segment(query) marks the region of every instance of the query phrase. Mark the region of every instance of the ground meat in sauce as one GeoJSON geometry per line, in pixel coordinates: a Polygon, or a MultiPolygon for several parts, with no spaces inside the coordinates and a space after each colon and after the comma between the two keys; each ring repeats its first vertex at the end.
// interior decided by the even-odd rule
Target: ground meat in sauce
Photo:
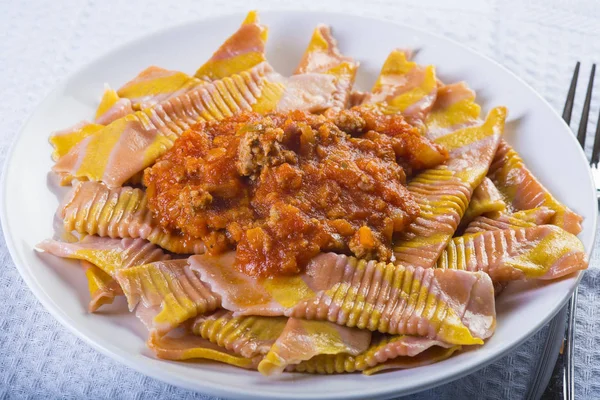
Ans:
{"type": "Polygon", "coordinates": [[[323,251],[351,254],[368,259],[389,260],[392,255],[391,242],[393,234],[402,230],[417,217],[420,209],[405,186],[407,171],[434,166],[446,160],[447,152],[424,138],[400,116],[384,116],[365,108],[356,108],[321,116],[312,115],[299,111],[262,115],[248,112],[222,121],[203,122],[186,132],[156,164],[145,171],[144,182],[148,189],[149,206],[163,227],[169,230],[179,230],[190,236],[203,239],[210,254],[217,254],[236,247],[236,267],[250,275],[268,276],[298,273],[312,257],[323,251]]]}

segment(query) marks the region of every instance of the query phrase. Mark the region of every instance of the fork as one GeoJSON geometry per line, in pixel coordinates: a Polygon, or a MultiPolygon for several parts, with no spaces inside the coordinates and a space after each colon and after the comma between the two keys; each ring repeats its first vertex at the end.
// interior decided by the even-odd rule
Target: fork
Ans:
{"type": "MultiPolygon", "coordinates": [[[[578,289],[575,288],[574,293],[567,303],[552,320],[549,327],[549,333],[544,346],[541,360],[538,365],[532,385],[529,390],[526,398],[530,400],[545,399],[561,399],[561,393],[564,400],[573,400],[575,396],[573,355],[575,319],[578,289]]],[[[584,150],[587,133],[587,129],[596,65],[593,63],[577,135],[577,139],[584,150]]],[[[597,195],[600,201],[600,172],[598,165],[600,158],[600,115],[599,117],[594,137],[594,142],[590,166],[597,191],[597,195]]],[[[574,71],[564,108],[562,116],[566,123],[570,125],[580,67],[580,62],[577,62],[574,71]]]]}

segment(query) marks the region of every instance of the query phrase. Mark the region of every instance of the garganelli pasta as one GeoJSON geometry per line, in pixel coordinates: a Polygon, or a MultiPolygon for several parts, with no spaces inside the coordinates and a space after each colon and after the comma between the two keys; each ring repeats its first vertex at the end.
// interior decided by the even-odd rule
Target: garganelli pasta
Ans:
{"type": "Polygon", "coordinates": [[[35,248],[61,258],[78,260],[87,277],[90,296],[88,311],[95,312],[121,295],[149,331],[147,344],[159,358],[178,361],[208,359],[274,376],[286,372],[325,374],[361,372],[368,375],[386,370],[418,367],[447,359],[461,350],[484,345],[496,329],[496,297],[510,281],[529,279],[555,280],[588,267],[586,252],[578,238],[582,218],[550,194],[535,177],[518,154],[503,138],[507,109],[497,106],[482,114],[474,93],[465,82],[443,83],[432,65],[422,66],[411,60],[413,51],[396,49],[387,57],[370,92],[362,92],[353,87],[360,62],[341,53],[329,26],[317,25],[293,75],[281,76],[268,62],[265,51],[269,31],[252,10],[240,26],[193,75],[150,65],[116,91],[107,86],[92,122],[84,121],[50,136],[55,172],[61,184],[72,186],[56,213],[64,229],[35,248]]]}

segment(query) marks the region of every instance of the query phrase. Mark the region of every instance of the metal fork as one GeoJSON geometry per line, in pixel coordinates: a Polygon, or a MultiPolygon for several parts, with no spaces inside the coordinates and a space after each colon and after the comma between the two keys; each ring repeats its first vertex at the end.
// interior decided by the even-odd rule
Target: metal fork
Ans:
{"type": "MultiPolygon", "coordinates": [[[[573,353],[575,318],[578,291],[577,287],[568,302],[554,318],[550,323],[548,336],[544,345],[542,356],[537,368],[532,385],[529,390],[526,398],[530,400],[547,399],[560,399],[571,400],[575,398],[573,353]]],[[[596,67],[594,63],[591,71],[577,136],[580,145],[585,149],[585,143],[596,67]]],[[[596,128],[590,166],[597,190],[597,195],[600,200],[600,172],[598,165],[600,158],[600,115],[596,128]]],[[[580,62],[577,62],[574,71],[564,108],[562,117],[568,125],[570,124],[580,67],[580,62]]]]}

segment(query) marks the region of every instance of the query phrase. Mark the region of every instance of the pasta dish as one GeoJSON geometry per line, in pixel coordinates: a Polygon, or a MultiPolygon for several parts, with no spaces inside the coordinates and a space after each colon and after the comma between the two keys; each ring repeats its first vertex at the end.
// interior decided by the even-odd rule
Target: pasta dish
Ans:
{"type": "Polygon", "coordinates": [[[530,279],[554,280],[588,267],[587,255],[577,236],[583,219],[554,197],[533,175],[520,155],[502,138],[507,110],[499,105],[483,115],[474,93],[464,82],[441,82],[434,66],[415,63],[409,50],[392,50],[370,92],[353,87],[360,62],[342,53],[328,26],[317,25],[293,75],[285,77],[273,69],[265,55],[267,29],[251,11],[238,29],[192,76],[152,65],[116,90],[106,87],[93,122],[85,121],[51,135],[53,172],[62,185],[71,186],[57,212],[63,228],[36,247],[38,251],[78,261],[87,278],[92,313],[122,296],[149,331],[147,344],[159,358],[173,360],[209,359],[274,376],[287,371],[325,374],[361,372],[368,375],[386,370],[416,367],[444,360],[465,349],[484,345],[496,328],[495,299],[511,281],[530,279]]]}

